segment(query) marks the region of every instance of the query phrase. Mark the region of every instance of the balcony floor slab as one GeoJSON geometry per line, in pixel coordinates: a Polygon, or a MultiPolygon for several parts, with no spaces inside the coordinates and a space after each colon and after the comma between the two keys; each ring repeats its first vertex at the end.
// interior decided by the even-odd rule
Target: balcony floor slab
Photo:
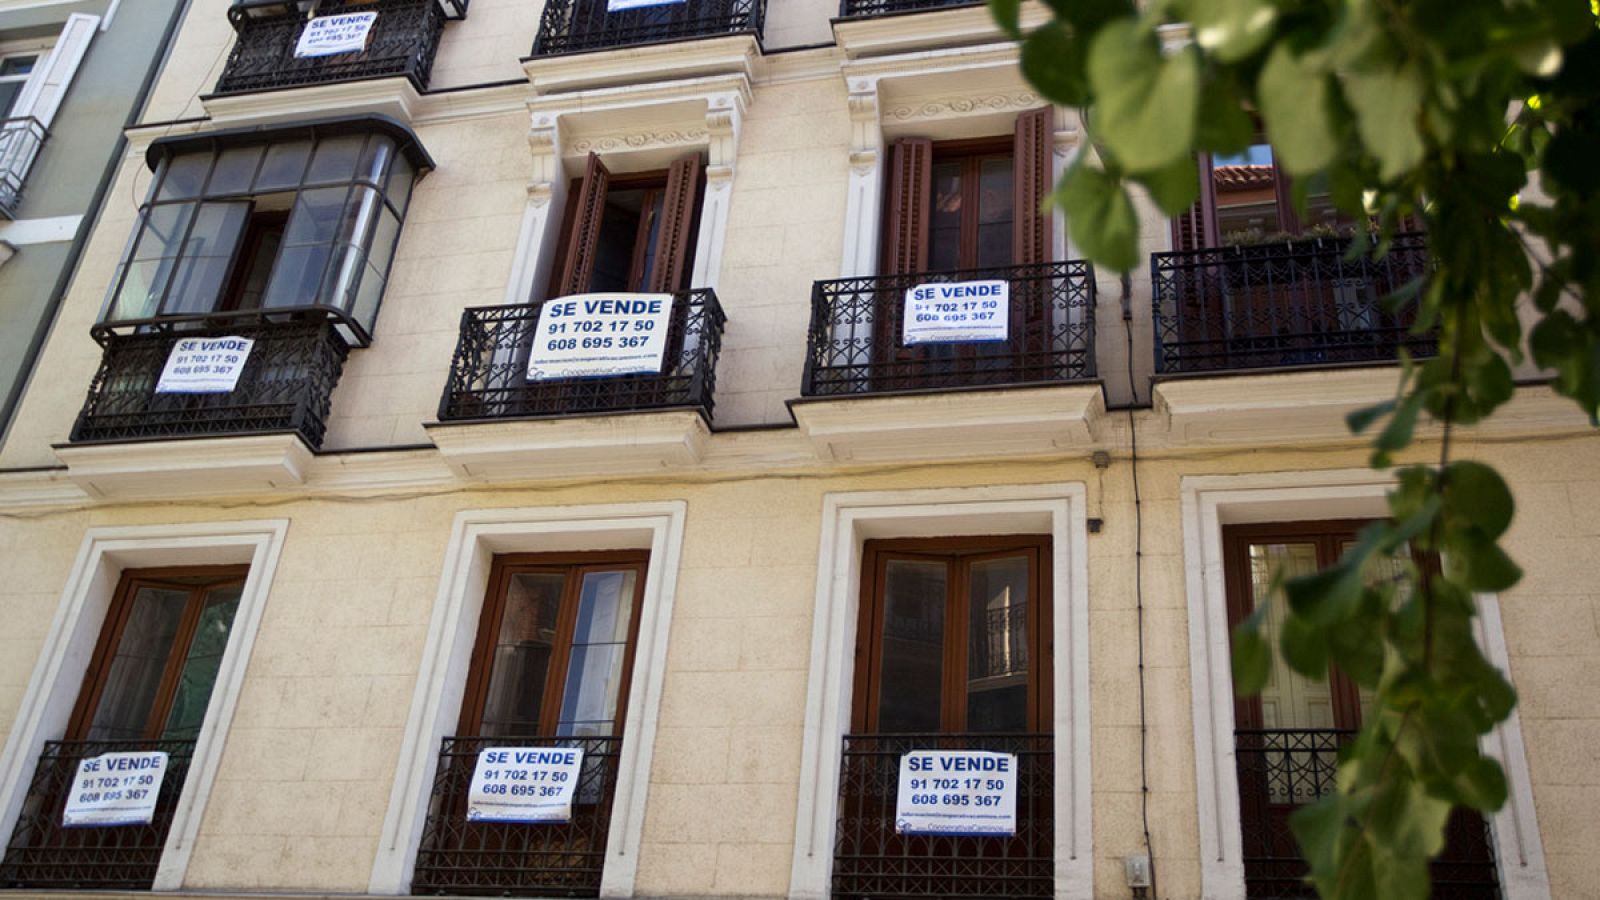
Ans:
{"type": "Polygon", "coordinates": [[[296,433],[180,440],[97,444],[59,445],[54,448],[57,457],[67,468],[67,477],[92,497],[107,499],[161,499],[184,496],[254,493],[302,484],[313,453],[296,433]]]}
{"type": "Polygon", "coordinates": [[[668,411],[540,419],[437,423],[426,425],[429,436],[452,469],[464,480],[476,482],[505,482],[604,474],[642,474],[698,465],[711,433],[700,410],[681,409],[668,411]]]}

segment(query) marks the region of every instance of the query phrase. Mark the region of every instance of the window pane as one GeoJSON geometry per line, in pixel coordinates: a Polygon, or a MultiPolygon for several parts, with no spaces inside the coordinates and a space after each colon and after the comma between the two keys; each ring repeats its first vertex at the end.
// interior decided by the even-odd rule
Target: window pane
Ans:
{"type": "Polygon", "coordinates": [[[24,75],[33,71],[38,57],[29,55],[27,56],[12,56],[0,61],[0,76],[7,76],[24,75]]]}
{"type": "Polygon", "coordinates": [[[198,736],[242,592],[242,585],[232,585],[214,589],[208,593],[180,675],[171,710],[162,733],[163,739],[190,740],[198,736]]]}
{"type": "Polygon", "coordinates": [[[212,156],[208,152],[197,154],[186,154],[174,157],[168,165],[157,196],[157,200],[187,199],[199,196],[212,161],[212,156]]]}
{"type": "Polygon", "coordinates": [[[556,627],[565,576],[557,574],[531,573],[515,575],[510,580],[491,666],[480,734],[487,736],[528,736],[538,734],[542,702],[551,658],[556,640],[556,627]]]}
{"type": "Polygon", "coordinates": [[[370,135],[361,153],[357,168],[357,178],[368,179],[381,187],[384,183],[384,178],[394,151],[393,139],[380,135],[370,135]]]}
{"type": "Polygon", "coordinates": [[[969,568],[969,626],[967,688],[967,730],[974,732],[1014,732],[1027,730],[1028,662],[1029,560],[1023,556],[974,562],[969,568]]]}
{"type": "Polygon", "coordinates": [[[602,216],[594,267],[588,290],[595,292],[619,292],[633,290],[634,286],[630,280],[641,221],[649,192],[638,189],[608,191],[602,216]]]}
{"type": "Polygon", "coordinates": [[[25,83],[22,79],[10,81],[0,82],[0,119],[9,115],[25,83]]]}
{"type": "Polygon", "coordinates": [[[249,217],[250,204],[247,200],[222,203],[202,203],[194,224],[184,245],[184,253],[175,270],[172,283],[161,309],[163,314],[203,313],[217,309],[222,288],[249,217]]]}
{"type": "MultiPolygon", "coordinates": [[[[1269,729],[1334,728],[1335,723],[1331,692],[1326,682],[1314,682],[1287,667],[1280,654],[1274,654],[1272,670],[1267,684],[1260,695],[1264,727],[1269,729]]],[[[1290,577],[1310,574],[1318,569],[1316,543],[1251,543],[1249,550],[1250,586],[1252,607],[1267,606],[1264,627],[1267,634],[1278,634],[1287,613],[1287,602],[1282,590],[1272,591],[1275,574],[1290,577]]]]}
{"type": "Polygon", "coordinates": [[[188,597],[188,591],[154,587],[138,587],[86,737],[90,740],[122,740],[143,738],[188,597]]]}
{"type": "Polygon", "coordinates": [[[231,148],[222,152],[218,158],[206,190],[208,196],[232,193],[245,193],[249,191],[260,163],[264,148],[259,145],[231,148]]]}
{"type": "Polygon", "coordinates": [[[1283,226],[1278,217],[1276,177],[1270,145],[1262,143],[1254,145],[1239,155],[1213,157],[1211,175],[1215,192],[1218,230],[1223,244],[1251,243],[1280,232],[1283,226]]]}
{"type": "Polygon", "coordinates": [[[300,186],[306,166],[310,147],[310,141],[301,140],[269,145],[254,189],[258,192],[294,188],[300,186]]]}
{"type": "Polygon", "coordinates": [[[1010,156],[983,159],[980,163],[980,185],[978,221],[983,224],[1012,222],[1014,216],[1013,165],[1010,156]]]}
{"type": "Polygon", "coordinates": [[[941,724],[945,612],[947,601],[947,570],[945,562],[892,560],[887,562],[877,731],[888,733],[939,731],[941,724]]]}
{"type": "Polygon", "coordinates": [[[395,155],[386,192],[389,202],[401,216],[405,215],[415,179],[415,172],[404,154],[395,155]]]}
{"type": "Polygon", "coordinates": [[[557,732],[561,735],[604,736],[614,734],[637,575],[632,570],[586,573],[582,583],[572,648],[557,732]]]}
{"type": "Polygon", "coordinates": [[[146,216],[144,227],[139,237],[133,259],[140,260],[177,256],[191,218],[197,207],[194,203],[152,205],[146,216]]]}
{"type": "Polygon", "coordinates": [[[343,218],[348,189],[343,186],[302,191],[296,197],[286,233],[286,245],[299,246],[316,243],[326,244],[335,240],[339,225],[343,218]]]}
{"type": "Polygon", "coordinates": [[[113,320],[139,319],[156,316],[176,261],[177,254],[195,207],[192,203],[154,205],[146,213],[142,225],[131,240],[132,258],[111,309],[109,318],[113,320]]]}
{"type": "Polygon", "coordinates": [[[934,165],[931,174],[932,194],[930,210],[929,252],[928,263],[930,270],[937,271],[960,268],[961,252],[962,184],[961,162],[946,162],[934,165]]]}
{"type": "Polygon", "coordinates": [[[277,263],[274,268],[263,306],[269,308],[282,308],[314,305],[318,299],[331,248],[324,244],[304,247],[285,247],[280,249],[277,263]]]}
{"type": "Polygon", "coordinates": [[[324,139],[318,142],[305,179],[305,183],[347,182],[354,176],[358,157],[365,141],[365,135],[351,135],[324,139]]]}

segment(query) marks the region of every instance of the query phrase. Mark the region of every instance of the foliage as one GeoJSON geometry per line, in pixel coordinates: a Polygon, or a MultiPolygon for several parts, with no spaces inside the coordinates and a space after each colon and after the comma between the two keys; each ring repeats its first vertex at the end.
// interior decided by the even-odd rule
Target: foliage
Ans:
{"type": "MultiPolygon", "coordinates": [[[[1442,430],[1437,464],[1398,467],[1389,501],[1392,520],[1367,527],[1355,549],[1333,568],[1284,584],[1291,611],[1276,641],[1291,668],[1320,679],[1335,665],[1376,698],[1359,736],[1342,750],[1337,792],[1298,812],[1291,822],[1323,897],[1427,897],[1430,860],[1442,847],[1444,822],[1454,805],[1492,812],[1504,802],[1507,783],[1499,765],[1478,750],[1478,738],[1508,716],[1516,700],[1509,683],[1481,654],[1473,638],[1474,592],[1505,591],[1521,574],[1498,543],[1513,517],[1513,498],[1503,479],[1485,464],[1450,459],[1450,427],[1480,421],[1513,395],[1512,367],[1527,353],[1592,418],[1600,402],[1600,188],[1600,0],[1150,0],[1044,0],[1045,22],[1023,30],[1021,0],[988,0],[997,22],[1022,44],[1021,69],[1045,98],[1081,110],[1087,148],[1068,169],[1052,200],[1064,207],[1077,246],[1096,263],[1126,272],[1139,262],[1133,190],[1142,190],[1169,216],[1185,211],[1198,197],[1195,153],[1234,154],[1253,143],[1258,120],[1304,201],[1305,185],[1324,184],[1341,212],[1376,229],[1378,255],[1406,216],[1422,222],[1437,267],[1386,302],[1416,305],[1418,328],[1439,332],[1440,355],[1424,361],[1404,360],[1395,398],[1349,417],[1354,432],[1373,431],[1372,465],[1388,469],[1430,420],[1442,430]],[[1400,582],[1366,578],[1377,556],[1436,561],[1410,565],[1400,582]]],[[[1242,693],[1260,691],[1273,652],[1257,618],[1234,635],[1236,685],[1242,693]]]]}

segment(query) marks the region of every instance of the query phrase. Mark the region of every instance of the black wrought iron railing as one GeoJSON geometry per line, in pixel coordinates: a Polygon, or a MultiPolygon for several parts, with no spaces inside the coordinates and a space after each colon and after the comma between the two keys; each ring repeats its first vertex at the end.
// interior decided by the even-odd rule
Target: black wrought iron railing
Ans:
{"type": "Polygon", "coordinates": [[[1430,265],[1423,234],[1401,234],[1381,260],[1369,254],[1351,259],[1349,238],[1316,238],[1280,243],[1161,253],[1152,255],[1156,370],[1166,374],[1394,361],[1402,348],[1417,357],[1437,353],[1436,336],[1413,333],[1414,306],[1385,303],[1387,296],[1426,276],[1430,265]]]}
{"type": "Polygon", "coordinates": [[[532,55],[542,56],[737,34],[754,34],[759,41],[763,29],[766,0],[683,0],[679,2],[651,3],[646,0],[612,12],[611,7],[624,5],[615,0],[546,0],[532,55]]]}
{"type": "Polygon", "coordinates": [[[219,95],[399,76],[407,77],[418,90],[426,90],[446,19],[463,15],[467,0],[461,0],[447,9],[439,0],[335,0],[317,6],[318,18],[350,13],[375,12],[365,50],[324,56],[296,57],[296,46],[310,19],[295,3],[234,4],[228,14],[238,36],[214,92],[219,95]]]}
{"type": "Polygon", "coordinates": [[[982,6],[982,0],[841,0],[840,11],[840,18],[863,18],[882,15],[905,13],[965,6],[982,6]]]}
{"type": "Polygon", "coordinates": [[[1054,740],[1047,734],[857,734],[844,737],[839,792],[839,812],[831,890],[835,898],[899,897],[1054,898],[1054,740]],[[895,829],[900,758],[913,750],[973,750],[1012,753],[1018,757],[1015,837],[899,835],[895,829]]]}
{"type": "Polygon", "coordinates": [[[528,359],[538,328],[541,305],[518,305],[467,309],[462,315],[459,340],[439,409],[440,421],[600,414],[665,408],[698,408],[709,418],[714,408],[715,371],[725,318],[713,290],[700,289],[676,293],[661,372],[608,377],[529,380],[528,359]]]}
{"type": "Polygon", "coordinates": [[[506,895],[557,897],[591,897],[598,896],[610,825],[622,740],[618,737],[530,738],[485,737],[445,737],[442,744],[430,807],[423,829],[412,886],[413,894],[506,895]],[[466,816],[469,788],[480,751],[500,747],[545,747],[582,748],[584,755],[569,823],[468,823],[466,816]]]}
{"type": "Polygon", "coordinates": [[[98,333],[105,350],[70,438],[74,442],[102,442],[285,432],[298,433],[311,449],[320,448],[334,390],[349,349],[339,330],[339,321],[319,311],[207,315],[150,320],[130,334],[98,333]],[[233,390],[225,393],[158,393],[156,389],[167,360],[179,339],[238,336],[255,341],[233,390]]]}
{"type": "MultiPolygon", "coordinates": [[[[1355,731],[1328,729],[1242,729],[1234,731],[1241,809],[1242,855],[1245,869],[1246,895],[1252,898],[1313,898],[1317,894],[1304,879],[1308,871],[1287,821],[1294,810],[1336,789],[1339,747],[1354,736],[1355,731]]],[[[1492,845],[1484,818],[1469,810],[1456,810],[1446,828],[1446,848],[1432,866],[1433,896],[1439,900],[1498,900],[1500,892],[1492,845]]]]}
{"type": "Polygon", "coordinates": [[[0,215],[13,219],[22,196],[24,182],[48,134],[43,122],[33,117],[0,118],[0,215]]]}
{"type": "Polygon", "coordinates": [[[1094,340],[1095,281],[1092,266],[1082,260],[944,272],[870,277],[815,282],[802,393],[806,396],[836,396],[1077,381],[1095,377],[1094,340]],[[1009,283],[1008,336],[1004,342],[907,345],[903,339],[902,320],[906,293],[922,284],[998,280],[1009,283]]]}
{"type": "Polygon", "coordinates": [[[0,867],[0,888],[95,889],[148,890],[152,885],[195,747],[194,741],[50,741],[45,744],[0,867]],[[95,826],[63,826],[63,811],[81,761],[110,752],[141,752],[162,751],[170,754],[150,825],[95,826]]]}

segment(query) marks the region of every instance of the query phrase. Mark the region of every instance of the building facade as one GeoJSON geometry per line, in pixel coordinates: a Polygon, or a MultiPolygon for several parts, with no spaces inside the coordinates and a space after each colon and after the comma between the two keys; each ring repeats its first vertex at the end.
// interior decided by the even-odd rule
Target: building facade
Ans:
{"type": "Polygon", "coordinates": [[[174,0],[143,0],[125,5],[111,0],[85,2],[11,3],[0,8],[0,435],[4,435],[87,238],[122,151],[123,126],[134,123],[176,28],[182,5],[174,0]]]}
{"type": "MultiPolygon", "coordinates": [[[[1035,211],[1080,146],[1076,115],[1039,98],[982,6],[925,0],[741,0],[500,2],[193,3],[127,148],[0,456],[0,717],[3,889],[646,897],[1291,897],[1301,871],[1283,819],[1330,784],[1336,746],[1361,720],[1360,691],[1278,672],[1260,699],[1235,699],[1228,656],[1229,625],[1273,597],[1270,575],[1330,562],[1363,521],[1385,515],[1385,479],[1343,427],[1344,413],[1393,394],[1396,352],[1434,349],[1377,299],[1427,271],[1423,239],[1406,237],[1383,259],[1350,260],[1335,218],[1294,212],[1265,144],[1235,159],[1202,159],[1202,203],[1170,224],[1144,209],[1146,268],[1123,280],[1075,259],[1071,222],[1035,211]],[[922,835],[898,822],[903,759],[1005,759],[1014,821],[993,836],[922,835]],[[71,826],[84,760],[150,760],[164,753],[148,824],[71,826]],[[552,822],[495,821],[485,751],[536,753],[572,784],[552,822]]],[[[1600,447],[1585,420],[1529,371],[1509,408],[1455,445],[1505,472],[1520,506],[1505,546],[1529,573],[1513,592],[1482,598],[1482,647],[1520,689],[1520,711],[1489,740],[1510,776],[1511,800],[1491,819],[1458,818],[1436,876],[1443,897],[1594,897],[1600,790],[1600,609],[1584,575],[1600,532],[1600,447]]]]}

